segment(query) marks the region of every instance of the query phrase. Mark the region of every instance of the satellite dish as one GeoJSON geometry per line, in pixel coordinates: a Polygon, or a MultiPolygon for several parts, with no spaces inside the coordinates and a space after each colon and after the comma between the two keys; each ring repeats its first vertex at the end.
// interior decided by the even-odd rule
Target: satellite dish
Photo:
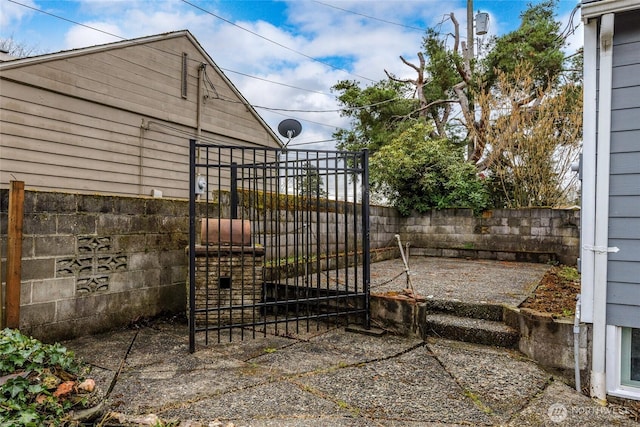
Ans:
{"type": "Polygon", "coordinates": [[[289,140],[297,136],[301,133],[302,129],[302,125],[297,120],[293,119],[286,119],[279,123],[278,128],[278,132],[284,137],[288,138],[289,140]]]}

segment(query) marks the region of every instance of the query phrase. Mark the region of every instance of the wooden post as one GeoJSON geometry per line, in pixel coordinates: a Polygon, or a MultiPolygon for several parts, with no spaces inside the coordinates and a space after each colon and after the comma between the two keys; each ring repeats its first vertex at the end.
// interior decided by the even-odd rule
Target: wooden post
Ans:
{"type": "Polygon", "coordinates": [[[24,202],[24,182],[20,181],[10,181],[8,223],[6,287],[6,326],[10,328],[19,328],[20,318],[21,269],[22,247],[23,222],[24,202]]]}

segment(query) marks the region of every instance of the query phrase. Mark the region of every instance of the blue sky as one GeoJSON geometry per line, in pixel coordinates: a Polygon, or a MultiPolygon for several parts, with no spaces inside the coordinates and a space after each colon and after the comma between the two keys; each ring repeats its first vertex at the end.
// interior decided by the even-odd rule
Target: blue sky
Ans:
{"type": "MultiPolygon", "coordinates": [[[[283,118],[296,118],[303,123],[303,134],[291,144],[310,144],[309,148],[331,148],[332,142],[309,143],[328,140],[336,127],[345,127],[349,124],[335,112],[337,104],[329,88],[340,80],[351,79],[366,83],[383,79],[385,69],[399,76],[412,77],[412,71],[398,59],[400,55],[414,62],[424,34],[421,28],[437,28],[444,34],[454,31],[451,22],[444,17],[453,11],[461,25],[461,34],[466,34],[466,0],[387,0],[383,1],[313,0],[272,1],[242,0],[0,0],[0,39],[11,38],[42,53],[46,53],[183,29],[190,30],[209,54],[253,105],[294,111],[275,111],[263,108],[256,109],[274,129],[283,118]]],[[[490,13],[489,35],[501,35],[518,27],[520,14],[529,2],[517,0],[474,0],[474,10],[490,13]]],[[[559,0],[557,20],[565,23],[579,0],[559,0]]],[[[578,27],[567,50],[571,53],[582,46],[582,26],[578,27]]],[[[579,26],[579,12],[572,23],[579,26]]]]}

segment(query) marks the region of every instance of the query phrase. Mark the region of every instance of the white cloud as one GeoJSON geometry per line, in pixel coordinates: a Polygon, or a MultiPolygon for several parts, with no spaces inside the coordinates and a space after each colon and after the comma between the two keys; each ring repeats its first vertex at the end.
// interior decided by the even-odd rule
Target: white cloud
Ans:
{"type": "MultiPolygon", "coordinates": [[[[3,1],[0,5],[0,26],[3,30],[3,32],[9,27],[16,27],[25,18],[33,14],[32,10],[20,5],[6,1],[3,1]]],[[[33,0],[25,0],[23,3],[27,6],[31,7],[35,7],[33,0]]]]}
{"type": "Polygon", "coordinates": [[[83,26],[75,25],[65,34],[65,49],[71,49],[102,44],[109,43],[121,40],[121,37],[115,37],[114,35],[121,35],[121,29],[117,25],[103,22],[86,22],[83,26]]]}

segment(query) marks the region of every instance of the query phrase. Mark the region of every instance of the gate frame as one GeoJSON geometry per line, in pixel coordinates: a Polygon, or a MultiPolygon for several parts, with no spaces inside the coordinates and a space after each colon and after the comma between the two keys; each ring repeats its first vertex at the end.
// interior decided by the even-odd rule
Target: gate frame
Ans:
{"type": "MultiPolygon", "coordinates": [[[[206,331],[206,343],[208,343],[208,332],[211,330],[230,329],[230,341],[232,335],[231,328],[238,327],[242,328],[252,326],[255,336],[255,326],[275,323],[277,329],[277,324],[292,321],[298,322],[301,318],[297,316],[291,317],[287,316],[282,320],[269,321],[253,322],[249,324],[233,325],[222,328],[220,326],[212,328],[208,326],[201,328],[196,327],[196,281],[196,245],[197,233],[196,228],[198,220],[197,205],[198,194],[196,190],[198,183],[198,170],[204,168],[209,176],[208,169],[212,167],[209,163],[200,163],[200,149],[208,150],[205,158],[209,160],[208,149],[251,150],[264,150],[265,153],[270,152],[276,153],[277,158],[281,154],[290,151],[309,153],[316,153],[316,161],[320,161],[319,153],[330,153],[335,154],[335,162],[341,154],[352,156],[357,159],[359,155],[360,168],[352,170],[358,170],[361,178],[361,201],[358,205],[355,193],[352,202],[345,200],[345,206],[353,206],[354,221],[358,214],[356,208],[360,204],[361,230],[354,228],[353,235],[355,239],[354,244],[355,263],[354,268],[357,282],[358,268],[362,268],[362,291],[358,293],[358,283],[355,283],[356,292],[351,295],[347,289],[347,297],[363,297],[363,307],[352,311],[346,310],[341,313],[340,309],[335,313],[325,317],[346,318],[348,324],[348,316],[356,314],[362,314],[362,321],[364,329],[370,329],[371,325],[370,304],[370,226],[369,185],[369,151],[365,149],[360,152],[347,152],[332,150],[293,150],[285,148],[275,149],[267,147],[255,147],[223,146],[215,144],[200,143],[194,139],[189,139],[190,146],[189,153],[190,158],[189,183],[190,188],[189,205],[189,245],[188,249],[189,263],[188,287],[189,292],[188,305],[189,337],[189,350],[192,354],[195,350],[195,338],[196,332],[206,331]],[[361,234],[362,254],[360,265],[358,257],[358,238],[361,234]]],[[[236,184],[236,188],[231,190],[231,199],[230,214],[232,218],[237,217],[237,203],[238,203],[236,177],[231,179],[232,187],[236,184]]],[[[237,166],[230,162],[231,174],[237,174],[237,166]]],[[[328,263],[326,272],[333,271],[338,272],[340,267],[337,261],[335,269],[330,269],[328,263]]],[[[262,301],[259,305],[254,304],[250,307],[266,307],[266,302],[262,301]]],[[[208,206],[210,189],[206,187],[205,192],[207,196],[206,201],[208,206]]],[[[348,253],[344,256],[347,261],[345,269],[345,276],[349,263],[348,253]]],[[[336,288],[336,301],[338,301],[340,291],[336,288]]],[[[290,300],[279,300],[285,303],[287,308],[290,300]]],[[[313,319],[322,319],[322,315],[316,315],[313,319]]],[[[218,208],[218,218],[222,218],[218,208]]],[[[320,270],[318,270],[318,282],[320,278],[320,270]]],[[[349,241],[347,240],[346,246],[348,251],[349,241]]],[[[262,180],[272,179],[265,176],[262,180]]],[[[330,297],[324,297],[324,300],[330,300],[330,297]]],[[[330,167],[326,166],[327,175],[330,167]]],[[[285,166],[287,175],[289,167],[285,166]]],[[[301,300],[295,299],[297,305],[301,300]]],[[[301,319],[310,320],[308,316],[301,319]]],[[[288,157],[284,165],[289,163],[288,157]]],[[[250,190],[257,193],[258,189],[250,190]]],[[[218,342],[221,336],[218,332],[218,342]]],[[[244,339],[243,332],[240,339],[244,339]]],[[[321,196],[316,195],[316,200],[321,196]]],[[[276,179],[280,179],[279,173],[276,179]]],[[[262,287],[267,285],[263,282],[262,287]]],[[[338,200],[336,195],[336,206],[338,200]]],[[[321,248],[318,242],[317,247],[321,248]]],[[[289,286],[286,278],[287,284],[284,286],[289,286]]],[[[317,211],[318,218],[320,213],[317,211]]],[[[279,168],[281,164],[277,163],[279,168]]],[[[264,332],[266,336],[266,327],[264,332]]],[[[328,166],[328,158],[326,160],[328,166]]]]}

